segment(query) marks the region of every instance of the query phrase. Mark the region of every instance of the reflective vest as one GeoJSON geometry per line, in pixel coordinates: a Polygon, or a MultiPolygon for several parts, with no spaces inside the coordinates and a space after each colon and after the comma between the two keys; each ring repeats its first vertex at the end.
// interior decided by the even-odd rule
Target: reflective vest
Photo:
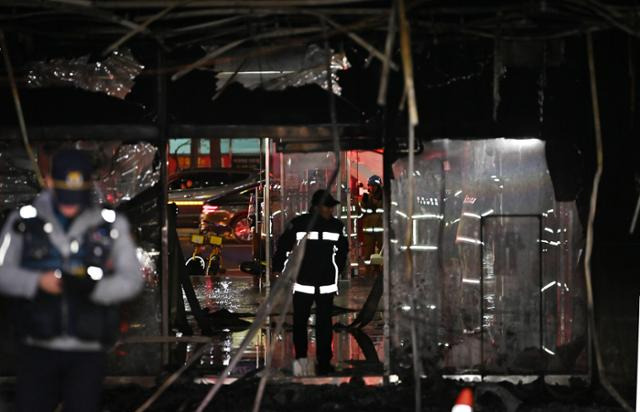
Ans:
{"type": "Polygon", "coordinates": [[[348,253],[348,242],[345,228],[340,220],[334,218],[327,220],[318,217],[313,227],[308,228],[312,218],[312,214],[304,214],[293,219],[287,226],[285,231],[278,240],[277,248],[273,258],[273,267],[275,271],[283,271],[287,265],[290,252],[306,237],[307,241],[305,251],[293,290],[300,293],[311,294],[329,294],[338,292],[338,286],[339,274],[345,269],[348,253]]]}
{"type": "MultiPolygon", "coordinates": [[[[71,336],[90,342],[113,343],[118,336],[119,316],[117,307],[101,305],[92,302],[89,296],[80,296],[65,292],[59,295],[52,295],[39,290],[33,300],[19,299],[12,306],[17,332],[20,337],[27,337],[44,340],[60,336],[71,336]]],[[[112,274],[109,263],[112,246],[118,235],[111,222],[106,221],[94,227],[87,228],[82,239],[72,241],[69,256],[65,258],[52,243],[49,236],[53,229],[53,225],[36,215],[25,218],[23,217],[15,222],[15,232],[23,236],[22,253],[20,266],[25,269],[41,272],[60,270],[72,276],[89,276],[95,281],[112,274]]]]}
{"type": "Polygon", "coordinates": [[[375,197],[370,194],[365,194],[361,202],[362,222],[363,234],[380,234],[384,231],[383,226],[383,201],[382,197],[378,198],[375,197]]]}

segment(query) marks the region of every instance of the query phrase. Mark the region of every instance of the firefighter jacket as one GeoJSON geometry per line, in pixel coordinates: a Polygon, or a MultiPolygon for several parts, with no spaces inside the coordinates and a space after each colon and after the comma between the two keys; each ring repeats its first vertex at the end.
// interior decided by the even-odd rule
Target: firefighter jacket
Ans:
{"type": "Polygon", "coordinates": [[[0,292],[12,298],[10,305],[18,336],[27,344],[58,350],[101,350],[104,344],[115,342],[119,324],[117,304],[133,297],[141,290],[143,282],[134,244],[129,233],[129,226],[126,218],[109,209],[94,207],[87,208],[73,220],[67,231],[63,228],[59,218],[55,215],[51,192],[45,191],[38,196],[32,205],[23,206],[20,210],[10,215],[0,235],[0,292]],[[40,276],[47,271],[56,271],[63,278],[63,294],[51,295],[40,290],[38,286],[40,276]],[[70,287],[78,282],[91,283],[85,293],[79,293],[77,288],[70,287]]]}
{"type": "Polygon", "coordinates": [[[365,193],[361,201],[362,223],[363,232],[366,234],[379,233],[383,232],[383,206],[382,190],[380,189],[378,193],[370,194],[365,193]]]}
{"type": "Polygon", "coordinates": [[[308,229],[313,216],[310,212],[292,219],[285,231],[278,240],[276,252],[273,258],[273,269],[278,272],[283,271],[287,264],[287,258],[295,246],[307,235],[307,240],[305,252],[294,288],[294,292],[298,292],[310,294],[325,294],[338,292],[338,281],[339,275],[345,268],[347,261],[349,245],[345,228],[340,220],[333,218],[326,220],[320,217],[317,218],[313,227],[308,229]]]}

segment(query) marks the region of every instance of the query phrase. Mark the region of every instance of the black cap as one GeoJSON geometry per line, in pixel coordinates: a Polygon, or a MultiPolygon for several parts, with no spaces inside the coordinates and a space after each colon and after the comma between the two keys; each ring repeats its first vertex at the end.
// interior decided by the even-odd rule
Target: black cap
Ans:
{"type": "Polygon", "coordinates": [[[87,153],[83,151],[71,149],[64,149],[59,151],[53,156],[51,168],[51,175],[53,182],[56,202],[60,204],[77,205],[88,205],[90,202],[90,198],[92,186],[92,174],[94,170],[90,159],[87,153]]]}
{"type": "Polygon", "coordinates": [[[333,207],[340,203],[340,202],[335,199],[328,191],[322,189],[318,190],[313,194],[311,204],[312,202],[312,206],[316,206],[323,205],[329,207],[333,207]],[[324,202],[323,200],[324,197],[324,202]]]}

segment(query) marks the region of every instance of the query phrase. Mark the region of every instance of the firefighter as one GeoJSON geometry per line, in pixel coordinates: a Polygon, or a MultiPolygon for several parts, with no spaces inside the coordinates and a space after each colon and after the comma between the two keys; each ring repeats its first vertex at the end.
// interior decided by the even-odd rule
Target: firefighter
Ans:
{"type": "Polygon", "coordinates": [[[382,250],[383,238],[383,197],[382,180],[378,175],[373,175],[368,180],[368,193],[364,193],[362,197],[360,206],[363,217],[362,218],[363,242],[362,255],[365,261],[367,275],[372,275],[374,271],[380,270],[377,267],[370,264],[370,256],[382,250]]]}
{"type": "Polygon", "coordinates": [[[54,411],[62,401],[64,411],[98,411],[106,358],[105,349],[116,341],[119,324],[117,304],[133,297],[141,290],[143,281],[138,261],[126,218],[111,210],[92,203],[91,196],[93,166],[86,153],[75,150],[62,150],[52,158],[51,173],[47,178],[47,186],[30,205],[26,205],[10,215],[0,235],[0,292],[12,298],[10,305],[18,339],[16,402],[19,411],[54,411]]]}
{"type": "Polygon", "coordinates": [[[307,357],[307,328],[312,304],[316,303],[316,321],[317,375],[326,375],[336,371],[331,364],[332,352],[332,312],[334,295],[338,292],[338,277],[345,268],[348,254],[348,242],[345,228],[340,220],[333,217],[333,209],[339,202],[332,197],[330,193],[324,190],[318,190],[313,194],[310,211],[291,220],[284,232],[278,240],[276,252],[273,259],[274,272],[281,272],[287,264],[287,257],[294,247],[306,236],[307,240],[305,252],[294,287],[293,306],[294,315],[293,336],[295,350],[294,375],[312,374],[312,363],[307,357]]]}

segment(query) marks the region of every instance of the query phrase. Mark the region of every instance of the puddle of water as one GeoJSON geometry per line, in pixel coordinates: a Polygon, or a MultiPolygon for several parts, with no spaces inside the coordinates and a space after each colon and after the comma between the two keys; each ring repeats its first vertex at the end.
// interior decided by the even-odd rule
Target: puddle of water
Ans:
{"type": "MultiPolygon", "coordinates": [[[[192,281],[201,306],[213,311],[225,309],[233,313],[254,314],[265,297],[264,292],[258,290],[257,280],[253,277],[241,275],[228,275],[214,278],[202,277],[193,277],[192,281]]],[[[334,356],[333,361],[338,369],[359,368],[372,368],[371,362],[384,362],[383,322],[379,313],[371,324],[356,333],[334,331],[333,348],[334,356]]],[[[286,373],[290,371],[294,355],[294,349],[291,330],[292,316],[288,314],[284,333],[275,337],[273,327],[265,327],[275,321],[275,317],[270,317],[260,332],[254,337],[236,369],[231,376],[240,376],[264,365],[266,349],[272,340],[276,340],[275,350],[272,355],[272,365],[286,373]]],[[[228,364],[231,358],[247,334],[245,331],[220,333],[212,337],[214,345],[196,364],[198,369],[205,374],[213,374],[221,372],[228,364]]],[[[372,285],[372,281],[358,279],[340,285],[341,293],[335,298],[335,305],[345,308],[358,309],[362,306],[372,285]]],[[[314,315],[310,318],[309,337],[309,356],[315,358],[315,332],[313,327],[314,315]]],[[[334,323],[349,324],[356,317],[356,312],[333,316],[334,323]]],[[[184,345],[186,359],[199,348],[199,344],[184,345]]],[[[252,321],[253,317],[246,317],[245,320],[252,321]]]]}

